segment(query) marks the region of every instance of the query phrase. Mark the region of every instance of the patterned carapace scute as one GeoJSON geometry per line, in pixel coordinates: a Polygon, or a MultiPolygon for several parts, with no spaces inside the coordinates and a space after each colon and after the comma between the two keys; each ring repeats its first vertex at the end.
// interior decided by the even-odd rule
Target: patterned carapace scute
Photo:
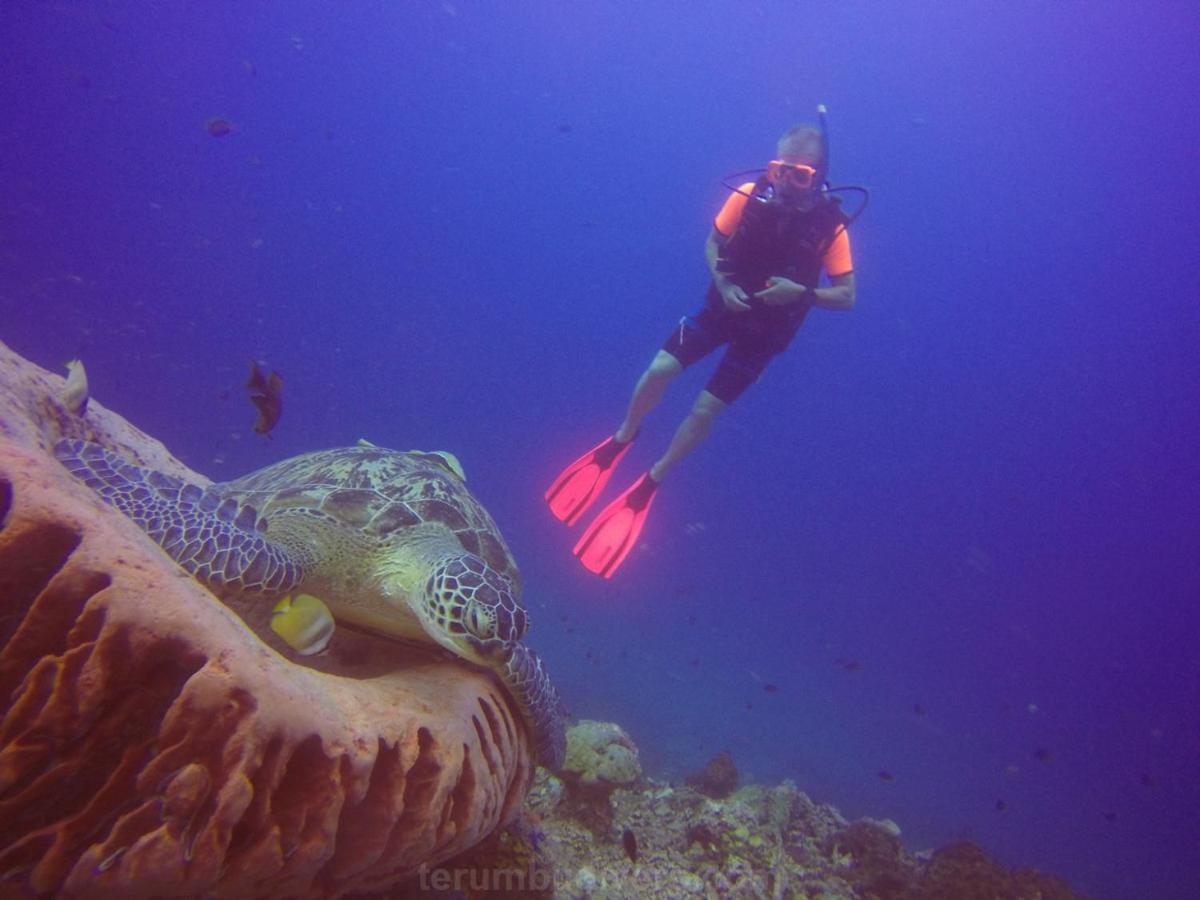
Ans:
{"type": "Polygon", "coordinates": [[[216,487],[227,495],[243,497],[267,516],[279,510],[315,509],[384,540],[413,526],[431,522],[443,524],[453,533],[464,550],[477,556],[519,588],[520,578],[514,559],[490,515],[466,489],[465,485],[432,454],[402,453],[381,448],[363,446],[316,452],[291,458],[216,487]]]}

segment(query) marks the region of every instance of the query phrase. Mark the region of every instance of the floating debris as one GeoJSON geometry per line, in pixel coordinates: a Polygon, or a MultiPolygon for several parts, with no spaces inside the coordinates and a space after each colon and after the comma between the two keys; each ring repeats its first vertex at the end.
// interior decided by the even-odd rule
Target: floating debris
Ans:
{"type": "Polygon", "coordinates": [[[1053,753],[1048,748],[1040,747],[1035,749],[1033,754],[1034,758],[1042,762],[1047,763],[1053,759],[1053,753]]]}
{"type": "Polygon", "coordinates": [[[1003,812],[1007,810],[1007,803],[1002,799],[997,799],[995,805],[995,809],[999,812],[1003,812]]]}
{"type": "Polygon", "coordinates": [[[779,687],[773,683],[765,683],[762,685],[764,692],[771,694],[777,693],[779,691],[779,687]]]}
{"type": "Polygon", "coordinates": [[[881,770],[878,772],[878,776],[881,781],[888,782],[894,782],[895,776],[890,772],[886,770],[881,770]]]}
{"type": "Polygon", "coordinates": [[[230,134],[235,130],[233,124],[225,118],[218,117],[208,119],[205,125],[206,130],[211,136],[219,138],[230,134]]]}
{"type": "Polygon", "coordinates": [[[848,672],[854,672],[862,669],[862,663],[856,659],[850,658],[839,658],[833,662],[837,666],[848,672]]]}

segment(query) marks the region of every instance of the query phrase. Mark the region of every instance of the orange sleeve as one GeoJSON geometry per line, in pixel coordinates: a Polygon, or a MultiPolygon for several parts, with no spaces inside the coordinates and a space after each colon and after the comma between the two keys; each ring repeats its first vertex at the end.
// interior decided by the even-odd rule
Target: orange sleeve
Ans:
{"type": "Polygon", "coordinates": [[[740,186],[739,191],[732,192],[714,220],[714,228],[725,237],[731,236],[736,229],[741,217],[750,193],[754,187],[754,182],[749,182],[740,186]]]}
{"type": "Polygon", "coordinates": [[[823,266],[828,276],[833,278],[848,274],[853,271],[853,266],[849,239],[846,227],[841,227],[823,258],[823,266]]]}

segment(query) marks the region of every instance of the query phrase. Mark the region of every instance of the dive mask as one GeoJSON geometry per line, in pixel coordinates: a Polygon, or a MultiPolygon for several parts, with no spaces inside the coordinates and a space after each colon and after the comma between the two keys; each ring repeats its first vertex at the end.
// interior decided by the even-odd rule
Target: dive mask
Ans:
{"type": "Polygon", "coordinates": [[[785,162],[781,160],[772,160],[767,167],[767,177],[771,183],[777,185],[785,181],[793,188],[804,190],[808,190],[812,188],[816,180],[817,170],[809,165],[785,162]]]}

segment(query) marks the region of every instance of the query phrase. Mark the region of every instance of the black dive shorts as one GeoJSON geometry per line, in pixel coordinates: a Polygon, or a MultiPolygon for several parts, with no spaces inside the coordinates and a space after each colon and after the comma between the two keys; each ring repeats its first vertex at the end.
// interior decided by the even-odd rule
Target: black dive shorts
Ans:
{"type": "Polygon", "coordinates": [[[729,345],[705,389],[727,404],[731,404],[751,385],[756,382],[773,356],[787,347],[792,334],[782,333],[777,323],[766,321],[760,309],[740,314],[728,312],[712,303],[710,299],[696,316],[685,316],[662,345],[662,349],[674,356],[685,368],[700,360],[724,343],[729,345]]]}

